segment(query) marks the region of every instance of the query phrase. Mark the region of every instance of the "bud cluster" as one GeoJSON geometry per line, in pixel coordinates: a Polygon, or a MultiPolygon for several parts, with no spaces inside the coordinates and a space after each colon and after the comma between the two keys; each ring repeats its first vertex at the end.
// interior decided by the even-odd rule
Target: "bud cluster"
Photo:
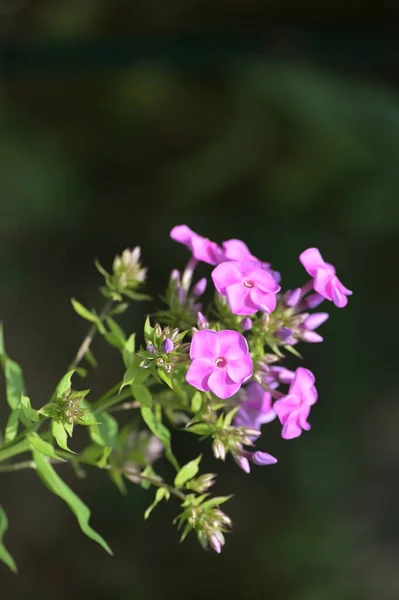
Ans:
{"type": "Polygon", "coordinates": [[[154,327],[146,338],[146,346],[145,351],[141,353],[143,360],[140,366],[143,368],[149,368],[152,363],[169,375],[172,374],[177,364],[187,360],[188,345],[181,342],[186,332],[182,332],[177,328],[172,328],[168,326],[163,329],[159,323],[156,323],[154,327]]]}
{"type": "Polygon", "coordinates": [[[194,530],[200,543],[204,549],[209,548],[213,549],[215,552],[220,553],[225,543],[224,533],[229,533],[232,525],[231,519],[217,506],[228,499],[228,497],[214,498],[206,501],[206,495],[197,497],[193,495],[188,495],[183,505],[185,508],[184,512],[178,516],[179,528],[186,523],[182,536],[183,541],[190,531],[194,530]]]}

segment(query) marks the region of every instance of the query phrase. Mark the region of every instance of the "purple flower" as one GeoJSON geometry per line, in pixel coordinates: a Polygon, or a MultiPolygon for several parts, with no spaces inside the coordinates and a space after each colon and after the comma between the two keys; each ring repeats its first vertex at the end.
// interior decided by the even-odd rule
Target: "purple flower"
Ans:
{"type": "Polygon", "coordinates": [[[270,268],[270,263],[261,263],[258,258],[253,255],[252,254],[246,244],[241,240],[235,239],[231,239],[221,243],[224,251],[224,260],[244,261],[248,260],[260,263],[266,268],[270,268]]]}
{"type": "Polygon", "coordinates": [[[247,342],[242,334],[232,330],[225,330],[218,332],[210,330],[201,330],[194,334],[191,342],[190,351],[191,364],[186,375],[187,382],[201,391],[211,391],[218,397],[222,399],[229,398],[239,390],[242,383],[252,375],[253,365],[247,342]]]}
{"type": "Polygon", "coordinates": [[[271,274],[252,261],[244,262],[230,261],[219,264],[213,271],[211,275],[216,288],[218,292],[226,296],[231,310],[233,314],[244,315],[250,315],[255,313],[260,309],[268,313],[273,311],[276,306],[276,293],[281,289],[271,274]]]}
{"type": "Polygon", "coordinates": [[[348,301],[346,297],[352,294],[352,291],[346,288],[340,281],[336,275],[334,266],[325,262],[317,248],[310,248],[301,253],[299,259],[306,270],[314,279],[313,286],[315,291],[325,298],[333,302],[338,307],[345,307],[348,301]]]}
{"type": "Polygon", "coordinates": [[[314,313],[311,315],[307,316],[301,325],[300,324],[301,338],[302,340],[309,343],[317,343],[323,341],[323,337],[313,330],[317,328],[326,321],[329,317],[329,313],[314,313]]]}
{"type": "Polygon", "coordinates": [[[257,430],[259,430],[261,425],[271,422],[276,417],[276,413],[273,408],[272,403],[272,398],[269,392],[265,391],[259,383],[251,382],[246,386],[244,398],[238,411],[235,416],[235,425],[247,427],[257,430]]]}
{"type": "Polygon", "coordinates": [[[191,230],[187,225],[180,225],[173,228],[170,233],[170,237],[174,240],[188,247],[191,251],[195,259],[213,265],[218,264],[223,258],[223,251],[217,244],[191,230]]]}
{"type": "Polygon", "coordinates": [[[283,427],[281,436],[285,439],[292,439],[300,436],[303,430],[310,430],[311,426],[307,421],[310,411],[310,407],[317,401],[317,391],[314,385],[315,378],[310,370],[301,367],[296,370],[294,378],[290,385],[288,394],[275,402],[273,407],[283,427]]]}

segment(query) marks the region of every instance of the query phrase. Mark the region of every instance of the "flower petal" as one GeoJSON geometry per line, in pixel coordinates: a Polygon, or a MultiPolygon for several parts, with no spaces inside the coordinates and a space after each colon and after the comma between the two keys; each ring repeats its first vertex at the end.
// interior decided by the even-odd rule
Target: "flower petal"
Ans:
{"type": "Polygon", "coordinates": [[[319,250],[316,248],[309,248],[300,254],[299,259],[302,264],[309,275],[313,277],[318,269],[324,267],[325,263],[321,255],[319,250]]]}
{"type": "Polygon", "coordinates": [[[219,334],[215,331],[205,329],[197,332],[193,335],[190,347],[190,359],[201,358],[208,358],[214,360],[220,356],[220,347],[219,334]]]}
{"type": "Polygon", "coordinates": [[[238,359],[247,356],[249,352],[248,344],[244,336],[238,332],[233,330],[223,330],[218,333],[220,344],[220,355],[228,359],[238,359]]]}
{"type": "Polygon", "coordinates": [[[251,357],[248,355],[237,359],[228,360],[227,367],[227,372],[229,376],[234,382],[238,383],[242,383],[248,379],[252,375],[253,369],[253,365],[251,357]]]}
{"type": "Polygon", "coordinates": [[[265,312],[270,313],[274,311],[276,307],[277,301],[277,296],[273,293],[266,293],[261,290],[253,287],[250,291],[250,295],[251,299],[256,306],[261,310],[265,312]]]}
{"type": "Polygon", "coordinates": [[[280,287],[270,272],[262,268],[255,268],[250,271],[246,274],[246,278],[253,281],[259,289],[265,292],[271,293],[277,293],[281,289],[280,287]]]}
{"type": "Polygon", "coordinates": [[[170,233],[170,237],[174,240],[187,246],[192,249],[191,245],[193,236],[196,235],[187,225],[179,225],[174,227],[173,227],[170,233]]]}
{"type": "Polygon", "coordinates": [[[282,432],[282,437],[285,439],[292,439],[296,438],[300,436],[302,432],[302,430],[295,420],[291,419],[286,422],[283,427],[282,432]]]}
{"type": "Polygon", "coordinates": [[[232,313],[238,315],[243,315],[247,316],[255,313],[258,311],[258,307],[252,300],[250,295],[251,289],[244,286],[240,283],[228,286],[226,291],[227,299],[232,313]]]}
{"type": "Polygon", "coordinates": [[[186,377],[186,381],[191,385],[201,391],[210,391],[209,378],[215,368],[214,362],[208,359],[200,358],[195,358],[192,362],[187,372],[186,377]]]}
{"type": "Polygon", "coordinates": [[[215,286],[218,292],[226,296],[226,288],[229,286],[241,281],[242,277],[240,270],[237,265],[234,261],[229,261],[227,262],[222,262],[212,271],[211,276],[215,286]]]}
{"type": "Polygon", "coordinates": [[[245,260],[257,260],[251,253],[246,244],[242,240],[236,239],[231,239],[222,243],[223,250],[227,259],[240,261],[245,260]]]}
{"type": "Polygon", "coordinates": [[[226,369],[222,368],[216,368],[209,377],[208,382],[209,388],[218,398],[225,399],[229,398],[235,394],[240,388],[240,384],[233,381],[227,374],[226,369]]]}
{"type": "Polygon", "coordinates": [[[291,417],[293,413],[299,409],[300,404],[300,400],[297,395],[291,393],[278,400],[274,403],[273,407],[281,423],[284,424],[291,417]]]}

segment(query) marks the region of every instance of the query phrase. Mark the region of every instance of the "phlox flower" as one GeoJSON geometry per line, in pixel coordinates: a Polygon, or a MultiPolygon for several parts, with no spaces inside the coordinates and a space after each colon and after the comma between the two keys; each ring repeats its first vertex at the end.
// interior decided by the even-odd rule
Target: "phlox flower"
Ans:
{"type": "Polygon", "coordinates": [[[269,392],[265,391],[259,383],[251,382],[245,388],[242,402],[234,420],[236,426],[243,426],[258,430],[259,430],[261,425],[271,422],[276,417],[276,413],[273,408],[272,403],[272,398],[269,392]]]}
{"type": "Polygon", "coordinates": [[[192,361],[186,375],[187,382],[201,391],[210,391],[220,398],[225,399],[230,397],[238,391],[243,383],[253,374],[253,364],[246,339],[238,332],[231,330],[225,330],[218,332],[204,329],[194,333],[190,347],[190,357],[192,361]]]}
{"type": "Polygon", "coordinates": [[[211,275],[216,288],[219,293],[227,297],[231,312],[238,315],[250,315],[256,313],[259,309],[265,312],[270,313],[275,309],[277,301],[276,294],[281,288],[270,273],[252,261],[229,261],[221,263],[213,270],[211,275]]]}
{"type": "Polygon", "coordinates": [[[310,276],[314,278],[313,286],[315,291],[322,296],[332,302],[338,307],[345,307],[348,301],[347,296],[352,295],[352,291],[345,287],[341,282],[336,275],[336,271],[333,265],[325,262],[317,248],[307,248],[298,258],[310,276]]]}
{"type": "Polygon", "coordinates": [[[315,378],[312,372],[306,368],[299,367],[296,371],[293,379],[290,385],[288,394],[275,402],[273,407],[283,427],[281,436],[285,439],[292,439],[300,436],[303,430],[310,431],[311,426],[307,421],[311,406],[317,401],[317,391],[314,385],[315,378]]]}

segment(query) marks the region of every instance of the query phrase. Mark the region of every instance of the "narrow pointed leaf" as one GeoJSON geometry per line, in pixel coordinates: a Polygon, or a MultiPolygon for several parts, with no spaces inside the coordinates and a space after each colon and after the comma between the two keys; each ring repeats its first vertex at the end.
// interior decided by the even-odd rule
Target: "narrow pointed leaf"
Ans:
{"type": "Polygon", "coordinates": [[[16,564],[13,558],[4,545],[3,540],[4,535],[8,528],[8,520],[5,512],[0,505],[0,560],[6,564],[10,570],[11,570],[16,574],[17,570],[16,564]]]}

